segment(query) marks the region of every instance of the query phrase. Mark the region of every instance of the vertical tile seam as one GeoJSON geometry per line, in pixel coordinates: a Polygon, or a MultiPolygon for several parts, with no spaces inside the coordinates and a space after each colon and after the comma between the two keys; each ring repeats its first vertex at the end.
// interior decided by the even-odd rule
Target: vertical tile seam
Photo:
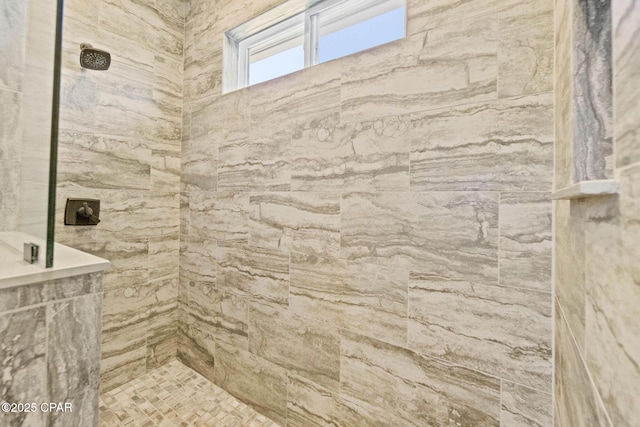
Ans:
{"type": "MultiPolygon", "coordinates": [[[[607,408],[590,371],[587,364],[587,360],[578,346],[577,341],[564,313],[564,311],[559,300],[557,300],[557,306],[560,312],[560,321],[564,323],[568,332],[569,332],[570,343],[574,348],[578,356],[581,367],[585,373],[589,382],[590,390],[595,396],[595,398],[600,407],[603,411],[609,427],[615,426],[612,422],[607,408]]],[[[585,353],[586,351],[586,345],[585,347],[585,353]]]]}

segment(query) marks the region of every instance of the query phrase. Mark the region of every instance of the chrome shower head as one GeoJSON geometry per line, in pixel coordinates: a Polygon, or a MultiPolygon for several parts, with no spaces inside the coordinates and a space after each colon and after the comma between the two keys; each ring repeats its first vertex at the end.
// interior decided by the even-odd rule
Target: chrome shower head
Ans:
{"type": "Polygon", "coordinates": [[[105,51],[93,48],[90,44],[85,44],[81,44],[80,65],[84,68],[92,70],[106,70],[109,68],[111,61],[111,57],[109,53],[105,51]]]}

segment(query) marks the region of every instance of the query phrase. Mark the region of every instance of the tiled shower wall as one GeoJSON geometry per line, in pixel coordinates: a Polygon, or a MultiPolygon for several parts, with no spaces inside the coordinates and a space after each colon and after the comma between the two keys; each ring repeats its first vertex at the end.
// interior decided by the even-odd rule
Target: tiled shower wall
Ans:
{"type": "Polygon", "coordinates": [[[577,179],[610,177],[620,180],[620,194],[616,196],[570,201],[559,201],[556,205],[556,243],[555,387],[556,425],[564,427],[581,426],[634,426],[640,417],[637,399],[640,394],[640,323],[640,255],[638,243],[640,239],[640,83],[638,72],[640,68],[640,2],[628,0],[615,0],[610,2],[559,0],[556,6],[556,148],[556,185],[560,188],[577,179]],[[586,141],[592,141],[590,154],[579,147],[586,141]],[[613,92],[609,83],[613,76],[613,92]],[[595,176],[588,171],[599,171],[595,176]]]}
{"type": "Polygon", "coordinates": [[[396,42],[226,95],[221,94],[223,32],[274,6],[277,2],[190,0],[186,10],[182,171],[178,356],[185,363],[280,423],[291,425],[551,425],[552,325],[551,262],[551,192],[553,176],[553,2],[541,1],[408,2],[408,37],[396,42]]]}
{"type": "Polygon", "coordinates": [[[60,242],[108,259],[112,263],[104,278],[101,378],[101,391],[110,390],[175,357],[179,235],[180,129],[181,125],[184,9],[181,0],[156,0],[141,2],[130,0],[67,0],[65,6],[64,48],[59,152],[56,239],[60,242]],[[63,225],[64,204],[68,197],[101,199],[101,223],[96,227],[71,227],[63,225]],[[112,54],[111,68],[105,72],[82,70],[79,66],[80,43],[89,43],[112,54]]]}

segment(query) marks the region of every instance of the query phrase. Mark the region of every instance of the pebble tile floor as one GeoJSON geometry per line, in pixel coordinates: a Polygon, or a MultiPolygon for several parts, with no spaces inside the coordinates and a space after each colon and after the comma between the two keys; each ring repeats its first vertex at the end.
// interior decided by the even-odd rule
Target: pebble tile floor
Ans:
{"type": "Polygon", "coordinates": [[[178,362],[174,361],[122,386],[103,394],[100,398],[100,427],[193,427],[279,427],[279,425],[244,404],[194,371],[178,362]]]}

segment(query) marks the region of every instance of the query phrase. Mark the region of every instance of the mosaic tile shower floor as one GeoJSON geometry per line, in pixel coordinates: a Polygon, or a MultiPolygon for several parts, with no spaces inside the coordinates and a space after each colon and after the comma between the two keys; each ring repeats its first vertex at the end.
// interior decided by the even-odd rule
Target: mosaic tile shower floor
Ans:
{"type": "Polygon", "coordinates": [[[100,427],[193,427],[279,427],[277,424],[241,402],[194,371],[177,361],[172,362],[122,386],[103,394],[100,399],[100,427]]]}

